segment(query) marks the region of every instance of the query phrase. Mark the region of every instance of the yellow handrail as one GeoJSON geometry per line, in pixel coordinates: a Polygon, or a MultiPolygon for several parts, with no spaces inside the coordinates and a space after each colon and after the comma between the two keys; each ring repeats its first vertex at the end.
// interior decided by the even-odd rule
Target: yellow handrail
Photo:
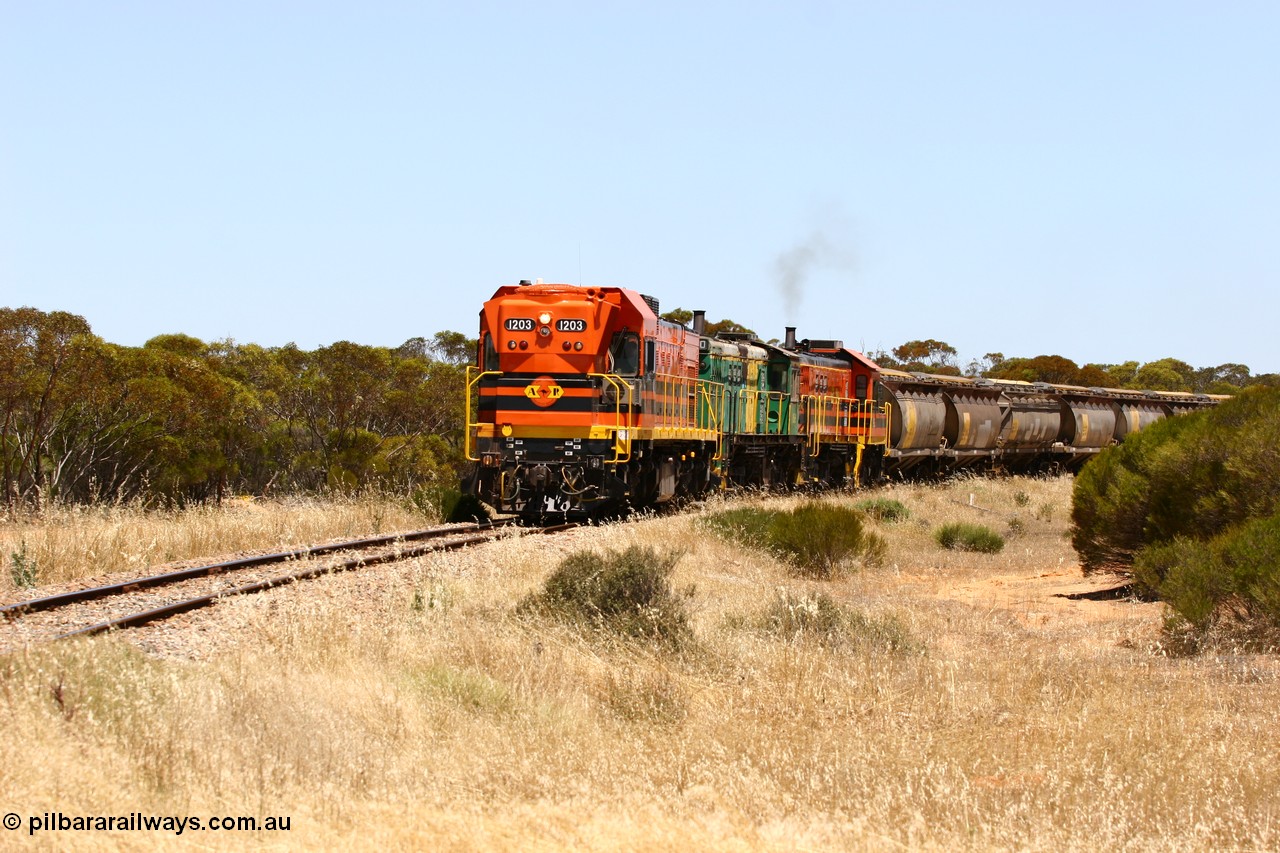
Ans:
{"type": "Polygon", "coordinates": [[[724,389],[723,384],[690,376],[662,373],[654,373],[651,382],[654,396],[652,408],[646,407],[650,418],[649,423],[655,428],[677,429],[722,432],[724,389]],[[699,409],[700,400],[708,404],[705,411],[699,409]]]}
{"type": "Polygon", "coordinates": [[[778,434],[790,434],[791,413],[787,394],[780,392],[746,388],[737,390],[735,397],[738,407],[738,433],[769,435],[778,434]],[[768,419],[770,404],[776,401],[778,405],[779,420],[777,425],[771,430],[768,419]],[[764,419],[763,428],[760,422],[762,414],[764,419]],[[784,416],[788,423],[783,423],[784,416]]]}
{"type": "Polygon", "coordinates": [[[467,387],[465,405],[464,456],[469,461],[479,461],[479,457],[472,455],[472,442],[473,428],[478,432],[479,422],[472,422],[472,394],[477,384],[487,376],[500,376],[502,371],[479,371],[477,367],[468,364],[466,368],[467,387]],[[475,372],[475,379],[471,378],[475,372]]]}
{"type": "Polygon", "coordinates": [[[817,454],[823,441],[851,441],[859,445],[887,443],[890,403],[877,405],[873,399],[861,400],[831,396],[807,395],[800,400],[804,419],[804,430],[811,452],[817,454]],[[878,429],[883,430],[884,436],[873,438],[871,434],[878,429]],[[878,417],[883,419],[877,424],[878,417]]]}
{"type": "MultiPolygon", "coordinates": [[[[877,440],[872,441],[869,436],[867,444],[881,444],[887,446],[889,439],[889,427],[891,420],[891,404],[887,402],[881,405],[878,409],[880,416],[884,418],[881,426],[883,430],[882,436],[877,440]]],[[[876,422],[877,408],[873,401],[869,401],[869,414],[871,418],[871,429],[874,430],[877,426],[876,422]]]]}
{"type": "Polygon", "coordinates": [[[716,437],[716,452],[710,461],[719,461],[724,458],[725,444],[725,433],[724,429],[726,396],[724,384],[703,380],[696,380],[695,391],[698,397],[694,404],[695,424],[698,428],[712,431],[716,437]],[[702,414],[705,410],[708,421],[703,421],[702,414]]]}
{"type": "Polygon", "coordinates": [[[624,463],[630,461],[631,451],[631,432],[628,424],[624,422],[622,414],[623,396],[622,389],[625,389],[626,403],[628,413],[632,412],[635,389],[630,382],[615,374],[597,373],[588,373],[588,378],[600,378],[602,392],[606,383],[615,390],[613,431],[615,456],[608,464],[624,463]]]}

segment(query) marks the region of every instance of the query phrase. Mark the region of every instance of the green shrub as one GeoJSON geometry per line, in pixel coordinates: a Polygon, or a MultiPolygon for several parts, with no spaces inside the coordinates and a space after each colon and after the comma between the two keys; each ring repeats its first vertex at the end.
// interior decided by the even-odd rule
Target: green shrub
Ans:
{"type": "Polygon", "coordinates": [[[750,547],[768,548],[792,565],[800,575],[822,579],[833,578],[859,557],[864,563],[875,564],[883,558],[886,546],[882,538],[865,529],[864,516],[853,508],[817,501],[809,501],[789,511],[768,510],[750,507],[730,510],[705,517],[702,523],[714,532],[750,547]]]}
{"type": "Polygon", "coordinates": [[[1212,409],[1162,420],[1093,458],[1077,476],[1073,491],[1072,541],[1086,569],[1128,569],[1143,546],[1170,542],[1179,537],[1205,541],[1251,518],[1268,516],[1280,505],[1280,419],[1280,388],[1252,388],[1212,409]]]}
{"type": "Polygon", "coordinates": [[[860,555],[868,563],[877,563],[883,558],[885,547],[883,540],[865,529],[862,515],[852,508],[819,502],[807,502],[789,512],[777,514],[768,530],[769,543],[803,575],[825,579],[833,577],[852,559],[860,555]]]}
{"type": "Polygon", "coordinates": [[[860,501],[855,504],[855,508],[870,517],[883,522],[896,522],[910,518],[910,510],[898,500],[880,497],[860,501]]]}
{"type": "Polygon", "coordinates": [[[37,585],[39,573],[36,561],[28,556],[25,540],[21,540],[17,551],[11,552],[10,558],[11,562],[10,569],[11,580],[17,588],[32,588],[37,585]]]}
{"type": "Polygon", "coordinates": [[[969,551],[993,554],[1001,551],[1004,546],[1004,539],[995,531],[983,525],[959,522],[945,525],[935,533],[935,538],[942,547],[949,550],[969,551]]]}
{"type": "Polygon", "coordinates": [[[1103,453],[1084,467],[1073,489],[1072,540],[1087,570],[1106,568],[1132,572],[1139,586],[1167,601],[1173,614],[1166,627],[1167,649],[1194,651],[1211,641],[1224,640],[1240,645],[1275,649],[1280,643],[1280,461],[1280,388],[1254,388],[1212,409],[1162,421],[1103,453]]]}
{"type": "Polygon", "coordinates": [[[1021,507],[1025,507],[1029,505],[1030,501],[1030,496],[1025,491],[1019,490],[1014,493],[1013,500],[1016,506],[1021,507]]]}
{"type": "Polygon", "coordinates": [[[610,551],[604,554],[582,551],[567,556],[545,581],[542,590],[527,597],[518,605],[517,612],[542,614],[631,638],[653,639],[672,647],[679,647],[691,638],[691,631],[685,599],[672,590],[669,577],[682,554],[677,551],[658,552],[654,548],[631,546],[622,552],[610,551]]]}
{"type": "Polygon", "coordinates": [[[835,645],[849,643],[900,651],[914,647],[907,630],[898,619],[891,617],[875,619],[836,602],[827,594],[822,592],[801,596],[781,589],[758,622],[763,631],[789,640],[812,639],[824,645],[835,645]]]}
{"type": "Polygon", "coordinates": [[[1139,553],[1134,566],[1135,581],[1167,602],[1179,619],[1185,621],[1195,636],[1202,637],[1229,622],[1233,640],[1258,641],[1271,646],[1280,632],[1280,512],[1270,516],[1249,521],[1209,540],[1178,538],[1171,542],[1146,548],[1139,553]]]}
{"type": "Polygon", "coordinates": [[[768,547],[768,530],[777,512],[749,506],[726,510],[705,516],[700,519],[700,524],[718,535],[751,547],[768,547]]]}

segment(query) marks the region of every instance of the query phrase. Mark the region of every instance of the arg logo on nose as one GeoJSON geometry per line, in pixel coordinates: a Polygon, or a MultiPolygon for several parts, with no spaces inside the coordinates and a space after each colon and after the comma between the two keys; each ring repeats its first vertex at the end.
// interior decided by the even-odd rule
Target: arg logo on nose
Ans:
{"type": "Polygon", "coordinates": [[[555,382],[552,377],[543,375],[538,377],[525,388],[525,395],[538,406],[543,408],[553,405],[563,394],[563,388],[555,382]]]}

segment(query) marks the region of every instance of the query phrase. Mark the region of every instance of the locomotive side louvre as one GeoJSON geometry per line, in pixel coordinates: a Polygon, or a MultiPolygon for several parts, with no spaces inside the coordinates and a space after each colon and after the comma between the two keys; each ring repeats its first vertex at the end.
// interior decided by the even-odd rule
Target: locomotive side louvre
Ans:
{"type": "Polygon", "coordinates": [[[767,352],[760,347],[742,341],[727,341],[712,337],[701,337],[700,344],[699,379],[723,385],[725,390],[724,434],[766,434],[768,430],[767,405],[768,394],[767,377],[767,352]]]}

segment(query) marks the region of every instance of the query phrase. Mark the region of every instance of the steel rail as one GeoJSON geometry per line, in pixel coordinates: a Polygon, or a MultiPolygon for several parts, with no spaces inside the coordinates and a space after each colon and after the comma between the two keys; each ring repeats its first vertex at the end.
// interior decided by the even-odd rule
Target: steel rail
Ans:
{"type": "MultiPolygon", "coordinates": [[[[364,558],[359,557],[275,577],[270,579],[169,604],[154,609],[109,620],[59,635],[56,639],[65,639],[80,636],[89,636],[120,628],[134,627],[214,604],[224,598],[261,592],[294,582],[404,559],[439,551],[450,551],[489,541],[495,538],[498,529],[509,525],[483,525],[484,532],[459,539],[420,545],[391,553],[364,558]]],[[[580,526],[575,523],[566,523],[529,531],[544,534],[550,534],[580,526]]]]}
{"type": "Polygon", "coordinates": [[[454,528],[441,527],[387,535],[299,549],[292,551],[242,558],[212,564],[197,566],[166,573],[14,603],[0,608],[0,615],[11,619],[26,613],[50,610],[68,605],[132,592],[142,589],[168,585],[191,579],[289,561],[323,556],[342,551],[357,550],[389,545],[402,541],[417,541],[457,534],[465,534],[508,526],[512,521],[501,521],[454,528]]]}

